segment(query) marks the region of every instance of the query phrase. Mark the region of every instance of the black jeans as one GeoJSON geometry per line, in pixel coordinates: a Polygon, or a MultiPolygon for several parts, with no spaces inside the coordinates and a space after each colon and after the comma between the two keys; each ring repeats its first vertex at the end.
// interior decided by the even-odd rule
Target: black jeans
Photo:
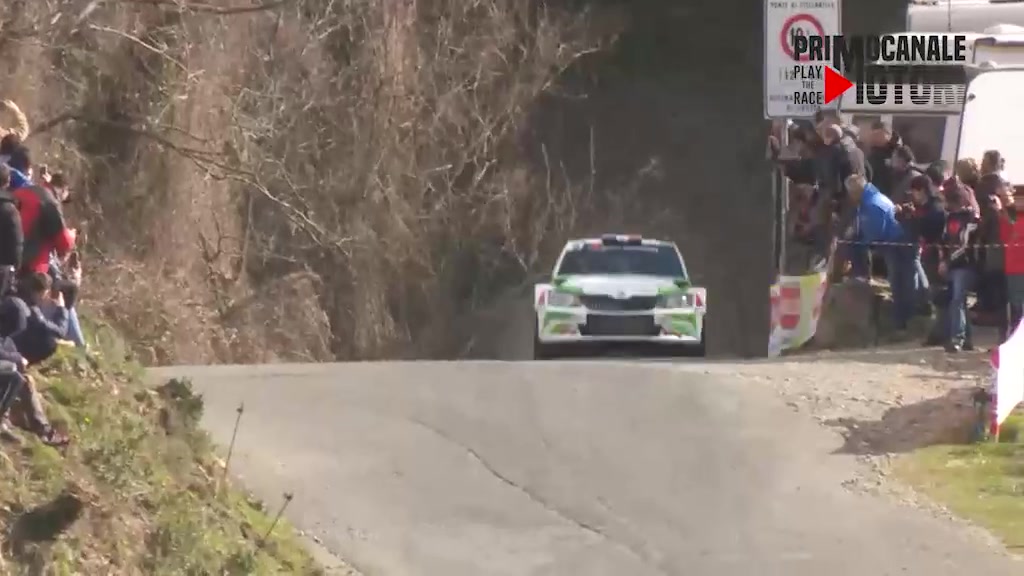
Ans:
{"type": "Polygon", "coordinates": [[[978,308],[982,311],[992,313],[1001,314],[1007,303],[1007,287],[1005,274],[1001,271],[984,271],[979,276],[979,280],[976,289],[978,308]]]}
{"type": "Polygon", "coordinates": [[[24,377],[16,371],[16,367],[9,362],[2,362],[0,365],[0,420],[2,420],[7,416],[10,409],[15,400],[22,394],[25,383],[24,377]]]}
{"type": "Polygon", "coordinates": [[[995,312],[997,319],[1000,344],[1005,342],[1009,336],[1021,321],[1022,315],[1022,305],[1009,303],[1007,277],[1003,272],[990,272],[985,275],[989,284],[986,287],[990,305],[992,306],[991,310],[995,312]]]}

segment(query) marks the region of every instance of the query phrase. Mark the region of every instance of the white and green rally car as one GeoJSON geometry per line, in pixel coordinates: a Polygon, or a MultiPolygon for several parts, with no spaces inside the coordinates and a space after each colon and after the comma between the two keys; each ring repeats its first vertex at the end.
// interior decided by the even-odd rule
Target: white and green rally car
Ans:
{"type": "Polygon", "coordinates": [[[704,319],[706,311],[706,289],[691,285],[684,261],[675,243],[627,235],[605,235],[599,238],[570,240],[565,246],[554,268],[551,283],[535,284],[534,299],[536,322],[534,357],[541,360],[556,357],[576,346],[596,342],[623,343],[634,342],[664,345],[670,348],[688,348],[699,354],[704,354],[704,319]]]}

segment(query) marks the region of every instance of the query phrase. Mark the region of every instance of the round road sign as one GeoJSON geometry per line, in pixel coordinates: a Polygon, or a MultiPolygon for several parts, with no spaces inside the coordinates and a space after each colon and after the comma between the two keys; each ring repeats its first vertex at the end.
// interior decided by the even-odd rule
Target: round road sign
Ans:
{"type": "MultiPolygon", "coordinates": [[[[786,20],[781,28],[780,35],[780,41],[783,51],[792,59],[794,55],[794,40],[796,36],[824,36],[824,28],[817,18],[809,14],[802,13],[793,15],[786,20]]],[[[810,61],[809,54],[802,54],[799,59],[801,61],[810,61]]]]}

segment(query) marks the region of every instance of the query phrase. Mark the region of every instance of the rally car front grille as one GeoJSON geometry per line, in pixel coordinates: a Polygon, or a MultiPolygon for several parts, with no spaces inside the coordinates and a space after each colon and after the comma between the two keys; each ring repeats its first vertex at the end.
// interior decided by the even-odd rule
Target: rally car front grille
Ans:
{"type": "Polygon", "coordinates": [[[612,315],[588,315],[586,324],[581,327],[581,334],[592,336],[652,336],[660,334],[660,327],[654,323],[653,315],[632,315],[628,316],[612,315]]]}
{"type": "Polygon", "coordinates": [[[651,310],[655,308],[657,301],[657,296],[635,296],[627,298],[616,298],[606,295],[584,295],[580,297],[582,305],[592,310],[603,311],[642,311],[651,310]]]}

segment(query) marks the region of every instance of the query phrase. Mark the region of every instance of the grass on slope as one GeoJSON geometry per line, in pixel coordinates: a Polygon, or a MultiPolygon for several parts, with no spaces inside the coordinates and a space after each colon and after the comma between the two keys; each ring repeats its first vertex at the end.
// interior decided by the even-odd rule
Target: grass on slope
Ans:
{"type": "Polygon", "coordinates": [[[1011,552],[1020,553],[1024,546],[1024,435],[1020,434],[1024,427],[1024,415],[1014,415],[1004,424],[1000,443],[990,442],[966,445],[942,445],[923,448],[898,461],[895,472],[902,479],[954,513],[986,528],[1001,539],[1011,552]]]}
{"type": "Polygon", "coordinates": [[[291,528],[282,521],[271,529],[277,509],[265,513],[263,506],[229,485],[221,486],[223,469],[206,434],[197,428],[203,405],[186,382],[173,381],[154,391],[142,385],[141,368],[127,359],[127,349],[112,330],[93,325],[86,328],[101,356],[91,360],[74,350],[63,350],[36,374],[52,420],[66,425],[75,440],[63,453],[41,444],[26,433],[23,447],[0,446],[0,574],[109,575],[317,574],[321,573],[291,528]]]}

